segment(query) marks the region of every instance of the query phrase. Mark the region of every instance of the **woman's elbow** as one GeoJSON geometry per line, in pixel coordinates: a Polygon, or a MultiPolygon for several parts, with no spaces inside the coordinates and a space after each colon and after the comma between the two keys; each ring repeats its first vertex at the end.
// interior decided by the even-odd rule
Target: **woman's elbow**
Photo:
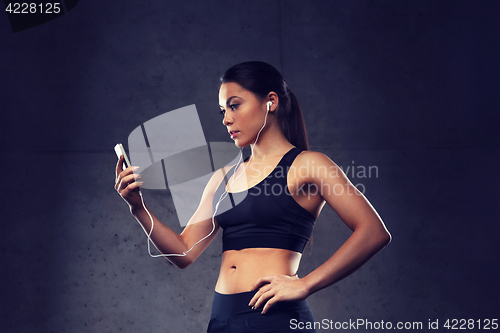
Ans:
{"type": "Polygon", "coordinates": [[[186,256],[182,257],[178,257],[174,259],[173,258],[169,258],[169,260],[172,264],[181,269],[184,269],[191,265],[194,261],[194,259],[187,257],[189,256],[186,256]]]}
{"type": "Polygon", "coordinates": [[[384,228],[384,229],[380,234],[378,237],[379,239],[379,243],[381,247],[382,248],[383,248],[389,244],[392,240],[392,236],[388,231],[388,230],[384,228]]]}
{"type": "Polygon", "coordinates": [[[187,268],[191,263],[179,262],[174,262],[173,264],[178,268],[183,269],[187,268]]]}
{"type": "Polygon", "coordinates": [[[365,229],[365,236],[375,251],[380,251],[390,243],[392,239],[392,237],[388,230],[382,225],[377,225],[375,224],[365,229]]]}
{"type": "Polygon", "coordinates": [[[392,236],[388,230],[387,229],[384,223],[380,220],[379,220],[375,223],[371,223],[372,234],[375,238],[376,241],[380,248],[381,249],[388,245],[392,240],[392,236]]]}

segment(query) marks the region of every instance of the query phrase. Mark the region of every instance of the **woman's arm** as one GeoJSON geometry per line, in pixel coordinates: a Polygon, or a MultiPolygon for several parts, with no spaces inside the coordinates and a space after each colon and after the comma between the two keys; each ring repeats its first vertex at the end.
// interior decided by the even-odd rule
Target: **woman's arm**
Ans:
{"type": "Polygon", "coordinates": [[[283,276],[266,276],[259,279],[256,283],[254,289],[262,286],[249,304],[257,308],[265,304],[263,314],[277,301],[294,300],[304,299],[313,293],[326,287],[342,279],[358,269],[390,242],[391,237],[380,217],[370,203],[352,184],[340,168],[324,154],[313,152],[305,152],[297,157],[298,167],[305,167],[309,169],[305,182],[317,186],[322,197],[337,213],[342,220],[353,232],[344,244],[322,265],[303,278],[283,276]]]}
{"type": "Polygon", "coordinates": [[[216,172],[209,181],[203,193],[199,206],[180,235],[162,223],[150,212],[151,217],[148,214],[147,207],[144,207],[138,190],[142,184],[139,180],[133,181],[141,178],[133,174],[134,167],[130,167],[122,171],[123,157],[121,157],[117,163],[116,172],[116,180],[115,189],[129,205],[131,213],[137,220],[144,230],[147,235],[151,229],[151,218],[154,222],[153,231],[151,235],[151,239],[157,249],[164,254],[180,254],[189,251],[186,256],[170,256],[166,258],[175,265],[180,268],[184,268],[188,266],[197,259],[200,254],[204,251],[215,237],[218,231],[219,227],[215,220],[212,223],[212,200],[216,189],[222,178],[222,172],[216,172]],[[199,243],[190,251],[193,245],[209,234],[211,235],[199,243]]]}
{"type": "Polygon", "coordinates": [[[348,179],[341,169],[325,155],[318,153],[310,152],[311,157],[319,165],[326,166],[320,170],[328,170],[328,174],[335,174],[335,177],[330,177],[324,173],[318,171],[319,175],[314,174],[310,181],[320,188],[323,199],[334,209],[341,219],[353,232],[343,245],[321,266],[303,278],[309,294],[316,292],[344,278],[362,266],[377,253],[390,243],[391,237],[380,217],[373,207],[363,195],[348,179]]]}

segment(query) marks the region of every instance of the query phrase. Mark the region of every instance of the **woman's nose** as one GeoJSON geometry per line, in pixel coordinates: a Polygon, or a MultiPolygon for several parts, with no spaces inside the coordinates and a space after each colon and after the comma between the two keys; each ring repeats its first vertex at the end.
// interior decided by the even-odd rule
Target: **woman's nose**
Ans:
{"type": "Polygon", "coordinates": [[[232,124],[232,119],[229,117],[227,111],[224,115],[224,117],[222,121],[223,125],[228,126],[230,124],[232,124]]]}

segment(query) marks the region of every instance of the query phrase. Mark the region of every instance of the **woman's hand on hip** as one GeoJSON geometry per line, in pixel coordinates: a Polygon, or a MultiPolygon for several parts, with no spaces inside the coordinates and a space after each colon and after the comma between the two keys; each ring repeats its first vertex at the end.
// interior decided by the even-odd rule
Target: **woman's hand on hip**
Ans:
{"type": "Polygon", "coordinates": [[[263,306],[262,314],[265,314],[276,302],[285,301],[300,301],[306,299],[309,295],[308,289],[304,281],[300,279],[296,275],[292,276],[284,275],[273,275],[269,276],[264,276],[259,278],[252,289],[253,290],[260,288],[251,300],[249,304],[253,309],[257,309],[263,306]]]}

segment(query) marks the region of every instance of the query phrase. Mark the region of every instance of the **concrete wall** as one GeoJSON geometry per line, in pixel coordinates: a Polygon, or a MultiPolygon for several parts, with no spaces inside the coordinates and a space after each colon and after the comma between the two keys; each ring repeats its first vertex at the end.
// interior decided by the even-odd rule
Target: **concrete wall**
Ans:
{"type": "MultiPolygon", "coordinates": [[[[368,178],[351,177],[354,183],[365,185],[365,193],[384,220],[393,237],[392,244],[350,277],[307,298],[317,320],[419,321],[457,319],[499,318],[498,248],[498,146],[499,4],[493,1],[386,1],[382,2],[230,1],[200,2],[160,1],[110,2],[83,0],[68,14],[43,25],[13,35],[5,16],[0,15],[0,84],[2,181],[0,238],[1,282],[0,331],[5,332],[196,332],[205,331],[221,257],[221,235],[194,264],[185,271],[148,256],[144,234],[114,189],[115,143],[126,142],[129,133],[140,124],[160,114],[195,102],[207,141],[229,141],[218,111],[218,78],[230,65],[249,60],[264,60],[280,69],[303,107],[312,150],[323,151],[341,166],[376,166],[379,173],[368,178]]],[[[302,277],[326,260],[350,234],[348,229],[330,208],[325,208],[315,227],[312,253],[307,246],[299,273],[302,277]]],[[[145,191],[147,203],[160,219],[180,232],[169,191],[145,191]]]]}

